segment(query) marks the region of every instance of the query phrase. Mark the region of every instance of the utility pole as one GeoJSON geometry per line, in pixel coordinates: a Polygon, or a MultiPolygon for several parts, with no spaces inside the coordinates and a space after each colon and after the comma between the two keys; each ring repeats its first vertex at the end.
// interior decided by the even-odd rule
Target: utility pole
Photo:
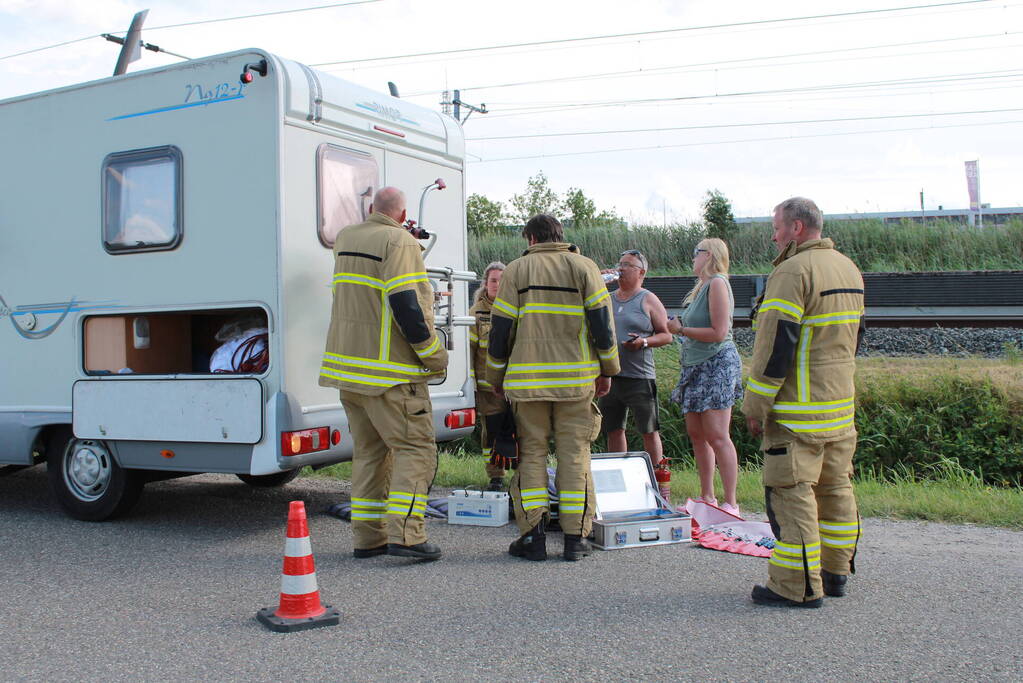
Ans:
{"type": "Polygon", "coordinates": [[[924,191],[925,190],[921,189],[920,194],[920,205],[922,220],[922,222],[926,222],[926,217],[924,201],[924,191]]]}
{"type": "Polygon", "coordinates": [[[444,91],[443,95],[444,101],[441,102],[443,112],[448,114],[447,106],[452,106],[454,111],[450,112],[454,119],[460,123],[464,123],[472,113],[477,112],[484,114],[488,113],[486,105],[482,103],[479,107],[460,100],[460,89],[454,89],[454,98],[448,101],[448,91],[444,91]],[[462,107],[469,110],[463,118],[461,116],[461,111],[462,107]]]}

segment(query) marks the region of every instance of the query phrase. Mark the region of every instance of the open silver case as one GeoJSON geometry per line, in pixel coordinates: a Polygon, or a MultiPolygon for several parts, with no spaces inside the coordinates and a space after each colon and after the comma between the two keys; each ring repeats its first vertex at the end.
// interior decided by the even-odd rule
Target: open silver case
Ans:
{"type": "Polygon", "coordinates": [[[645,452],[592,454],[591,466],[596,500],[596,516],[593,523],[592,540],[596,547],[606,550],[685,543],[691,541],[691,516],[671,510],[670,504],[660,496],[649,454],[645,452]]]}

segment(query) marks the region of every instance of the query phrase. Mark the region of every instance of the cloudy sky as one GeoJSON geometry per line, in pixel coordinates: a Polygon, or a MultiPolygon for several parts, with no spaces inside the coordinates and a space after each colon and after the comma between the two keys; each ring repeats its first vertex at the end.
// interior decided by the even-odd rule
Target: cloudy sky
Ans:
{"type": "MultiPolygon", "coordinates": [[[[142,39],[191,58],[256,46],[382,91],[394,80],[405,98],[438,109],[443,91],[460,88],[464,102],[487,104],[488,114],[474,114],[464,123],[469,149],[468,189],[502,202],[524,189],[527,178],[542,170],[559,193],[578,186],[598,204],[638,223],[657,224],[697,218],[703,194],[714,187],[731,199],[737,216],[765,216],[780,199],[798,194],[815,198],[826,213],[919,210],[922,189],[927,209],[968,207],[964,160],[980,159],[982,201],[996,207],[1023,205],[1023,0],[857,0],[841,3],[789,1],[749,2],[517,0],[513,2],[372,0],[331,3],[327,0],[151,0],[0,0],[0,99],[110,75],[119,48],[95,35],[124,32],[135,11],[150,9],[142,39]],[[223,21],[208,21],[272,12],[276,14],[223,21]]],[[[146,52],[131,70],[162,66],[178,58],[146,52]]]]}

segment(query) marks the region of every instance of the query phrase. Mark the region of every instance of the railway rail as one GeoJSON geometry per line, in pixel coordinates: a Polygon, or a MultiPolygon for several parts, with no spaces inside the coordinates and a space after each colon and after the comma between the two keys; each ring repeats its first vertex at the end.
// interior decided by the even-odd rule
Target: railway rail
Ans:
{"type": "MultiPolygon", "coordinates": [[[[934,272],[864,273],[867,325],[875,327],[1023,327],[1023,271],[942,271],[934,272]]],[[[730,279],[735,299],[734,325],[738,327],[749,327],[751,308],[757,296],[762,292],[767,279],[767,275],[732,275],[730,279]]],[[[694,284],[694,276],[647,276],[644,286],[659,297],[671,314],[677,314],[681,309],[681,301],[694,284]]],[[[477,283],[470,288],[474,293],[477,283]]]]}

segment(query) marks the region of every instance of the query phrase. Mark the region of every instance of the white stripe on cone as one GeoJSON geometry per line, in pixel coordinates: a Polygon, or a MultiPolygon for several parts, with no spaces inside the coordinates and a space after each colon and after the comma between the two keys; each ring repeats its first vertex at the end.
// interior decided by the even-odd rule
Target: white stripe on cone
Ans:
{"type": "Polygon", "coordinates": [[[309,574],[293,576],[292,575],[282,574],[281,581],[281,593],[289,595],[304,595],[314,592],[318,590],[315,572],[309,574]]]}
{"type": "Polygon", "coordinates": [[[284,555],[287,557],[304,557],[312,554],[310,540],[308,536],[298,538],[287,537],[284,555]]]}

